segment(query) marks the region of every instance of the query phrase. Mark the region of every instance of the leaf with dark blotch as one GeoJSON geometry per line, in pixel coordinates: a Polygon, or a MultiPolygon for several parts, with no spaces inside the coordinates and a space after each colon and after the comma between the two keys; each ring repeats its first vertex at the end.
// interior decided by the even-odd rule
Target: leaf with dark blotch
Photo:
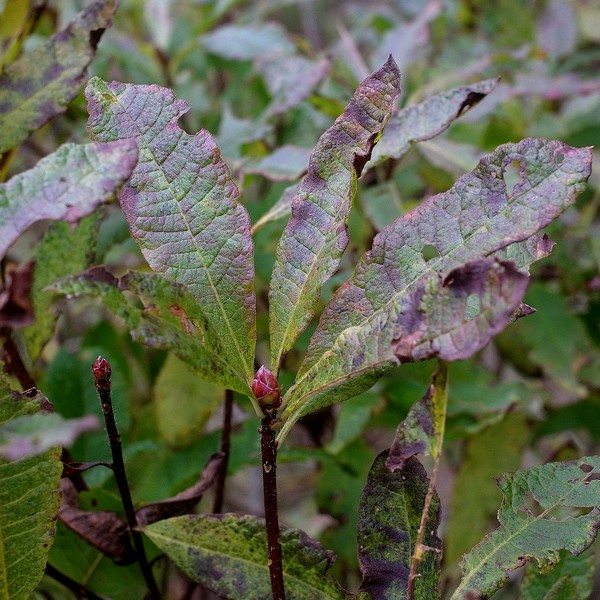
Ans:
{"type": "Polygon", "coordinates": [[[140,160],[129,182],[121,191],[120,200],[132,233],[152,269],[184,287],[202,308],[204,316],[222,345],[222,357],[229,362],[239,381],[235,388],[246,387],[247,393],[254,373],[255,309],[253,249],[248,213],[239,201],[239,193],[211,135],[203,129],[194,136],[185,133],[176,122],[190,108],[184,101],[176,99],[171,90],[154,85],[131,85],[115,82],[108,84],[96,77],[86,87],[89,114],[88,129],[93,138],[104,141],[134,137],[139,147],[140,160]]]}
{"type": "Polygon", "coordinates": [[[115,191],[130,175],[137,161],[137,148],[133,140],[123,140],[109,144],[65,144],[54,153],[42,159],[30,170],[12,177],[7,183],[0,184],[0,258],[4,256],[11,245],[31,224],[44,219],[63,220],[74,223],[92,212],[98,205],[111,199],[115,191]]]}
{"type": "Polygon", "coordinates": [[[457,119],[478,103],[494,89],[498,83],[498,79],[488,79],[473,84],[452,89],[435,95],[419,103],[401,109],[390,118],[385,131],[379,143],[373,151],[372,158],[366,168],[370,168],[387,159],[399,159],[406,154],[415,143],[431,139],[446,130],[457,119]]]}
{"type": "Polygon", "coordinates": [[[104,31],[111,23],[117,4],[115,0],[96,0],[88,5],[67,27],[44,42],[23,53],[18,59],[5,67],[0,77],[0,87],[2,94],[0,101],[0,154],[19,144],[32,133],[58,114],[62,113],[79,92],[87,77],[86,70],[95,55],[97,45],[104,31]]]}
{"type": "MultiPolygon", "coordinates": [[[[409,457],[401,469],[391,472],[385,466],[388,451],[384,451],[376,459],[371,469],[361,497],[357,530],[360,569],[362,575],[361,598],[367,597],[373,600],[399,600],[408,598],[408,584],[410,568],[429,484],[427,473],[417,459],[409,457]]],[[[440,518],[440,506],[439,499],[435,493],[430,505],[426,535],[423,541],[424,553],[420,563],[414,593],[414,600],[433,600],[440,597],[438,588],[441,563],[441,542],[437,535],[440,518]]]]}
{"type": "MultiPolygon", "coordinates": [[[[43,575],[49,550],[53,543],[57,512],[60,505],[60,494],[59,485],[62,469],[60,448],[54,447],[41,454],[10,462],[0,457],[0,562],[2,573],[0,580],[0,597],[23,600],[30,598],[43,575]]],[[[35,389],[22,393],[12,392],[0,373],[0,424],[5,425],[10,423],[12,419],[32,417],[42,410],[47,410],[50,406],[46,398],[35,389]]]]}
{"type": "Polygon", "coordinates": [[[269,294],[270,314],[272,371],[277,372],[282,357],[291,347],[314,314],[323,283],[335,272],[348,241],[347,220],[356,188],[356,181],[387,121],[400,90],[400,74],[391,56],[385,65],[362,82],[344,112],[321,137],[311,156],[307,173],[292,204],[292,215],[278,245],[269,294]]]}
{"type": "Polygon", "coordinates": [[[8,422],[0,425],[0,456],[8,460],[19,460],[26,457],[41,454],[52,448],[59,446],[64,447],[70,447],[79,436],[90,431],[95,431],[99,429],[99,421],[95,415],[88,415],[74,419],[66,419],[55,413],[40,412],[40,413],[13,418],[8,422]]]}
{"type": "Polygon", "coordinates": [[[575,461],[542,465],[523,471],[506,474],[499,479],[498,484],[503,494],[503,500],[498,515],[500,526],[467,554],[463,558],[461,563],[462,579],[450,600],[484,599],[491,596],[508,581],[510,574],[530,561],[536,561],[538,568],[545,568],[558,561],[561,550],[566,550],[577,556],[592,544],[600,527],[600,457],[585,457],[575,461]]]}
{"type": "MultiPolygon", "coordinates": [[[[144,533],[189,577],[222,597],[261,600],[272,596],[267,557],[267,542],[264,520],[253,516],[231,514],[215,515],[202,514],[182,516],[160,521],[144,528],[144,533]]],[[[341,600],[349,598],[327,573],[334,559],[334,555],[304,533],[294,529],[282,529],[280,538],[283,554],[283,566],[286,596],[290,600],[341,600]]]]}
{"type": "Polygon", "coordinates": [[[432,382],[423,398],[413,404],[407,416],[399,425],[386,462],[386,467],[391,471],[402,469],[408,459],[419,454],[425,454],[437,459],[439,455],[445,422],[448,391],[447,380],[447,365],[441,361],[432,378],[432,382]]]}
{"type": "Polygon", "coordinates": [[[170,498],[157,502],[143,506],[136,511],[136,518],[139,525],[142,526],[161,520],[190,513],[195,506],[200,500],[203,494],[212,484],[215,478],[223,466],[225,455],[222,453],[217,453],[212,456],[204,468],[199,481],[191,487],[170,498]]]}
{"type": "Polygon", "coordinates": [[[505,144],[483,160],[473,172],[460,178],[449,191],[431,198],[381,231],[374,239],[372,249],[360,261],[352,278],[339,288],[323,313],[295,382],[284,397],[283,428],[279,435],[280,442],[299,417],[367,390],[384,372],[401,362],[421,360],[435,356],[447,361],[466,358],[483,347],[491,337],[504,328],[519,305],[526,285],[526,269],[528,264],[549,252],[550,243],[545,237],[523,242],[549,223],[575,201],[590,174],[591,154],[589,149],[576,149],[555,141],[527,139],[517,144],[505,144]],[[516,161],[521,164],[520,181],[508,191],[503,177],[504,171],[516,161]],[[494,256],[517,257],[518,268],[494,256]],[[425,253],[432,247],[437,255],[432,258],[425,253]],[[518,242],[515,249],[505,247],[518,242]]]}
{"type": "Polygon", "coordinates": [[[118,514],[110,511],[83,511],[78,508],[77,492],[73,483],[68,479],[61,479],[61,488],[63,500],[58,515],[58,519],[88,543],[93,546],[112,559],[117,559],[123,564],[128,564],[135,560],[135,553],[129,541],[129,532],[127,524],[118,514]]]}
{"type": "Polygon", "coordinates": [[[246,393],[246,388],[226,362],[222,345],[203,314],[202,309],[185,287],[153,273],[131,272],[118,279],[101,267],[95,267],[81,274],[64,278],[46,288],[70,298],[89,296],[99,298],[111,312],[125,320],[134,340],[148,346],[170,350],[188,365],[190,369],[208,381],[242,393],[246,393]]]}

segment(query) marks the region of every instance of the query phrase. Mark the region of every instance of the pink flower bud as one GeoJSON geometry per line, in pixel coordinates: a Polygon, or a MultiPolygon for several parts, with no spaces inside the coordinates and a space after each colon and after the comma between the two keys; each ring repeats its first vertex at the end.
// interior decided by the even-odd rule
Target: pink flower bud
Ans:
{"type": "Polygon", "coordinates": [[[252,385],[252,390],[262,409],[276,409],[280,403],[281,389],[278,385],[278,379],[272,374],[270,370],[263,365],[256,373],[252,385]]]}
{"type": "Polygon", "coordinates": [[[109,362],[103,357],[99,356],[96,360],[92,365],[92,369],[95,381],[96,387],[102,387],[107,385],[110,385],[111,369],[109,362]]]}

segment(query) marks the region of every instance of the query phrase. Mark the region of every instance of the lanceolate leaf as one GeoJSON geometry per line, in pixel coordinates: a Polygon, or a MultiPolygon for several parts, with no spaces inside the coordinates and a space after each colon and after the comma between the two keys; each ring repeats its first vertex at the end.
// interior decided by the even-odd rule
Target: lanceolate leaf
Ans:
{"type": "Polygon", "coordinates": [[[15,61],[7,66],[0,77],[0,87],[2,94],[0,101],[0,154],[19,144],[34,131],[65,110],[67,106],[80,91],[86,77],[86,68],[94,57],[97,45],[104,31],[110,24],[117,5],[117,0],[94,0],[62,31],[57,33],[45,42],[24,53],[15,61]]]}
{"type": "Polygon", "coordinates": [[[270,308],[271,352],[273,372],[277,371],[282,357],[291,347],[298,336],[313,316],[323,283],[335,272],[348,241],[347,220],[356,188],[356,181],[376,142],[381,135],[399,93],[400,74],[391,56],[385,65],[362,82],[345,111],[322,136],[311,156],[307,173],[292,204],[292,215],[278,246],[269,295],[270,308]]]}
{"type": "MultiPolygon", "coordinates": [[[[515,270],[514,263],[498,259],[493,255],[510,244],[524,240],[546,225],[575,200],[590,173],[591,154],[589,149],[575,149],[561,143],[527,138],[520,143],[503,145],[482,161],[473,172],[460,178],[451,190],[431,198],[383,230],[374,239],[372,250],[361,259],[352,278],[340,288],[324,311],[294,385],[284,397],[283,427],[278,439],[283,439],[294,422],[303,415],[361,392],[371,386],[381,374],[399,363],[438,356],[444,360],[466,358],[481,348],[509,322],[512,312],[518,307],[526,285],[526,275],[515,270]],[[515,161],[521,163],[520,181],[508,191],[503,176],[506,167],[515,161]],[[426,260],[422,252],[432,246],[440,256],[426,260]]],[[[533,243],[520,244],[522,251],[509,253],[520,258],[522,268],[547,251],[548,242],[538,237],[533,243]]]]}
{"type": "Polygon", "coordinates": [[[122,190],[120,200],[131,230],[151,268],[185,287],[202,308],[203,314],[222,344],[223,357],[229,361],[241,383],[252,381],[255,339],[255,297],[253,285],[253,250],[248,213],[239,201],[239,193],[211,135],[203,130],[194,136],[185,133],[177,124],[177,119],[190,108],[185,102],[176,99],[169,89],[157,86],[129,85],[118,83],[107,84],[98,78],[92,78],[86,90],[90,115],[88,127],[93,138],[105,141],[134,137],[140,150],[140,160],[129,183],[122,190]]]}
{"type": "MultiPolygon", "coordinates": [[[[52,544],[57,511],[60,505],[59,485],[62,469],[60,447],[55,447],[39,455],[33,456],[10,462],[0,457],[0,597],[9,600],[28,600],[43,575],[49,549],[52,544]]],[[[0,379],[0,425],[12,419],[35,414],[43,407],[50,407],[48,401],[36,390],[30,390],[25,394],[12,393],[0,379]]]]}
{"type": "Polygon", "coordinates": [[[529,561],[535,560],[541,568],[557,561],[561,550],[567,550],[577,556],[592,544],[600,527],[600,459],[596,457],[586,457],[573,462],[555,463],[534,467],[528,470],[505,475],[498,481],[504,497],[498,516],[500,527],[488,536],[469,553],[464,556],[461,566],[463,577],[459,586],[452,596],[452,600],[474,600],[488,598],[508,580],[509,574],[529,561]],[[572,516],[564,516],[564,509],[585,509],[592,508],[583,515],[579,510],[572,516]]]}
{"type": "Polygon", "coordinates": [[[110,199],[116,190],[129,176],[137,161],[137,148],[132,140],[122,140],[111,144],[63,145],[54,153],[40,160],[35,167],[10,179],[7,183],[0,184],[0,259],[4,255],[13,242],[33,223],[43,219],[64,220],[73,223],[92,212],[98,205],[110,199]]]}
{"type": "Polygon", "coordinates": [[[148,346],[169,349],[186,363],[189,368],[207,380],[242,393],[247,392],[244,382],[239,379],[225,360],[223,345],[207,321],[201,309],[189,292],[182,286],[153,273],[130,272],[120,279],[115,278],[102,267],[96,267],[78,275],[64,278],[46,289],[69,297],[90,296],[99,298],[109,310],[126,321],[133,339],[148,346]]]}
{"type": "MultiPolygon", "coordinates": [[[[387,452],[383,452],[376,459],[370,471],[361,499],[357,529],[360,568],[363,578],[359,600],[400,600],[408,598],[408,584],[411,560],[415,551],[416,541],[429,483],[426,471],[415,457],[409,458],[401,469],[391,472],[385,466],[387,452]]],[[[440,518],[440,503],[436,493],[430,505],[427,532],[423,544],[427,547],[420,563],[413,596],[414,600],[434,600],[439,597],[439,577],[441,561],[441,542],[436,533],[440,518]]]]}
{"type": "Polygon", "coordinates": [[[407,107],[400,110],[391,117],[380,142],[373,151],[372,158],[366,168],[370,168],[389,158],[398,159],[405,155],[415,143],[428,140],[440,134],[450,126],[452,122],[461,116],[473,106],[477,104],[496,87],[498,79],[488,79],[466,86],[456,88],[440,93],[421,102],[407,107]]]}
{"type": "MultiPolygon", "coordinates": [[[[144,533],[192,580],[199,582],[222,597],[250,600],[262,600],[272,596],[267,559],[267,542],[264,520],[256,517],[230,514],[210,515],[205,514],[177,517],[157,522],[144,528],[144,533]]],[[[285,589],[288,600],[341,600],[348,597],[326,573],[334,559],[333,554],[299,530],[285,529],[281,533],[285,589]]]]}

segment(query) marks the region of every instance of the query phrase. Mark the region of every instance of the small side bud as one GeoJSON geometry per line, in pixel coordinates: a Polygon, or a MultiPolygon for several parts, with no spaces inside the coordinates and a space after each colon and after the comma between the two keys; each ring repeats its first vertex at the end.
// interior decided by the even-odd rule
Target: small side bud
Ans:
{"type": "Polygon", "coordinates": [[[94,378],[94,382],[97,388],[105,388],[110,387],[111,368],[109,362],[103,357],[99,356],[92,365],[92,370],[94,378]]]}
{"type": "Polygon", "coordinates": [[[252,390],[261,408],[266,412],[270,412],[278,408],[281,403],[281,392],[282,388],[278,385],[278,381],[271,371],[263,365],[256,373],[252,385],[252,390]]]}

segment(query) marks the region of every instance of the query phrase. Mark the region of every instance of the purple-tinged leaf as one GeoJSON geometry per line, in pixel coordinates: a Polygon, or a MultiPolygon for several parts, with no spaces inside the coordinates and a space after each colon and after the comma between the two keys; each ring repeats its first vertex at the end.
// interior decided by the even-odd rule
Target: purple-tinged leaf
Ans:
{"type": "Polygon", "coordinates": [[[370,168],[387,159],[398,159],[405,155],[415,143],[428,140],[442,133],[457,119],[487,96],[497,85],[498,79],[488,79],[466,86],[459,87],[435,95],[421,102],[402,109],[395,113],[390,119],[381,140],[374,150],[371,159],[366,168],[370,168]]]}
{"type": "Polygon", "coordinates": [[[225,456],[222,452],[212,455],[203,470],[200,479],[191,487],[170,498],[157,502],[145,505],[136,511],[136,519],[139,525],[142,526],[168,518],[178,516],[192,512],[192,510],[200,500],[205,491],[209,489],[220,470],[223,466],[225,456]]]}
{"type": "Polygon", "coordinates": [[[426,454],[439,461],[445,425],[448,394],[447,379],[448,371],[446,363],[440,362],[432,378],[432,382],[423,398],[413,404],[407,416],[399,425],[393,442],[386,460],[386,467],[391,471],[403,469],[407,460],[419,454],[426,454]]]}
{"type": "Polygon", "coordinates": [[[34,168],[11,178],[7,183],[0,184],[0,258],[4,256],[11,245],[30,225],[42,219],[63,220],[74,223],[92,212],[98,205],[111,199],[115,191],[130,175],[137,161],[137,148],[132,140],[122,140],[111,144],[63,145],[54,153],[40,160],[34,168]]]}
{"type": "Polygon", "coordinates": [[[600,528],[600,458],[593,456],[574,461],[536,466],[527,470],[503,475],[497,482],[504,497],[498,513],[499,528],[487,536],[464,557],[461,563],[462,579],[450,600],[475,600],[489,598],[507,582],[510,574],[530,561],[536,561],[539,568],[544,568],[558,561],[560,550],[567,550],[577,556],[593,543],[600,528]]]}
{"type": "Polygon", "coordinates": [[[267,117],[284,113],[307,98],[327,75],[330,69],[330,61],[326,59],[314,61],[299,55],[291,55],[283,53],[269,54],[258,59],[256,63],[257,70],[261,73],[272,99],[266,113],[267,117]]]}
{"type": "Polygon", "coordinates": [[[501,146],[491,155],[483,159],[473,172],[460,178],[449,191],[431,198],[375,236],[372,249],[361,259],[352,278],[338,290],[323,313],[295,382],[283,399],[281,442],[298,417],[365,391],[385,372],[399,363],[437,356],[446,361],[466,358],[483,347],[490,338],[505,327],[520,304],[527,283],[526,268],[530,262],[546,254],[551,244],[545,237],[522,242],[549,223],[574,202],[590,174],[591,149],[577,149],[555,141],[527,139],[519,143],[501,146]],[[509,190],[504,180],[504,172],[514,161],[520,164],[520,180],[509,190]],[[439,256],[426,260],[423,253],[433,247],[439,256]],[[518,265],[501,259],[506,255],[518,257],[518,265]],[[505,247],[518,242],[514,251],[505,247]]]}
{"type": "Polygon", "coordinates": [[[211,328],[198,304],[186,288],[153,273],[131,272],[118,279],[101,267],[95,267],[81,274],[64,278],[46,288],[69,298],[88,296],[99,298],[110,311],[124,319],[135,341],[152,347],[168,349],[185,362],[188,368],[210,382],[243,393],[247,391],[244,382],[239,379],[226,361],[223,346],[220,339],[211,328]]]}
{"type": "Polygon", "coordinates": [[[24,141],[32,133],[58,114],[62,113],[79,92],[87,77],[86,70],[95,55],[97,45],[105,29],[110,26],[117,4],[117,0],[94,0],[63,30],[57,33],[45,42],[26,52],[5,68],[0,76],[0,88],[2,92],[0,99],[0,154],[24,141]]]}
{"type": "Polygon", "coordinates": [[[222,345],[223,358],[229,361],[241,384],[248,386],[254,375],[255,311],[253,248],[247,211],[239,202],[239,193],[211,135],[204,130],[191,137],[177,125],[177,119],[189,109],[187,103],[177,99],[169,89],[157,86],[129,85],[115,82],[110,85],[95,77],[86,88],[90,117],[87,125],[92,136],[103,141],[133,137],[137,142],[141,158],[131,179],[121,192],[120,201],[132,232],[151,268],[165,277],[185,287],[201,307],[206,320],[222,345]]]}
{"type": "MultiPolygon", "coordinates": [[[[371,468],[361,498],[357,528],[357,539],[359,551],[359,561],[362,578],[359,599],[386,600],[407,598],[410,569],[429,485],[428,474],[416,458],[409,458],[400,470],[390,472],[385,465],[387,452],[383,452],[376,459],[371,468]]],[[[441,542],[437,535],[440,518],[440,503],[436,493],[429,507],[427,533],[419,550],[423,554],[419,564],[419,577],[415,580],[414,599],[433,600],[440,597],[438,588],[441,562],[441,542]]]]}
{"type": "MultiPolygon", "coordinates": [[[[143,531],[187,576],[223,597],[250,600],[262,600],[272,596],[267,557],[267,540],[264,520],[254,516],[230,514],[216,515],[204,514],[182,516],[160,521],[147,526],[143,531]]],[[[283,552],[283,566],[286,596],[287,600],[342,600],[350,598],[327,573],[335,558],[332,552],[324,549],[320,544],[299,530],[283,528],[280,537],[283,552]]]]}
{"type": "Polygon", "coordinates": [[[356,188],[356,181],[387,121],[400,90],[400,74],[391,56],[385,65],[362,82],[344,112],[321,137],[311,156],[307,173],[292,204],[292,215],[278,246],[269,295],[270,313],[272,370],[276,373],[283,355],[288,351],[314,314],[323,283],[336,271],[348,240],[347,220],[356,188]]]}
{"type": "Polygon", "coordinates": [[[58,516],[60,521],[88,543],[110,558],[119,560],[120,564],[129,564],[135,560],[135,553],[129,539],[129,529],[127,523],[115,512],[102,510],[86,511],[79,509],[78,495],[74,485],[69,479],[61,479],[62,504],[58,516]]]}

